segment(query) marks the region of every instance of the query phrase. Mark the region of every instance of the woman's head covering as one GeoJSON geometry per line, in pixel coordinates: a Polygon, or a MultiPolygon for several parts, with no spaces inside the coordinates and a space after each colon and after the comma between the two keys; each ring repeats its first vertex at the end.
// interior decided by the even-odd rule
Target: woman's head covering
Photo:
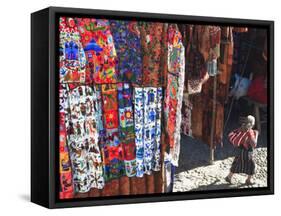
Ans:
{"type": "Polygon", "coordinates": [[[247,123],[249,123],[253,126],[255,123],[255,117],[251,115],[248,115],[246,118],[247,123]]]}

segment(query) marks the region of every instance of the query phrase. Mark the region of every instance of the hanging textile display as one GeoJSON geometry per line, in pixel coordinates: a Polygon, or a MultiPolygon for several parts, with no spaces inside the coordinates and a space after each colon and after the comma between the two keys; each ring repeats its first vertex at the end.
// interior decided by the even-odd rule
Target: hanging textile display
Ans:
{"type": "Polygon", "coordinates": [[[167,58],[165,55],[166,51],[165,44],[164,45],[166,34],[166,25],[162,23],[150,22],[141,22],[140,25],[141,41],[141,45],[143,57],[142,65],[143,81],[143,86],[155,86],[153,87],[161,86],[163,82],[163,75],[165,78],[165,68],[161,67],[166,64],[163,58],[167,58]]]}
{"type": "Polygon", "coordinates": [[[167,133],[169,138],[171,161],[174,166],[178,166],[178,160],[180,149],[180,130],[182,117],[181,114],[183,94],[184,85],[184,81],[185,73],[184,75],[185,65],[185,60],[184,56],[185,52],[182,42],[182,37],[180,33],[176,24],[170,24],[168,28],[168,82],[165,99],[165,114],[167,121],[167,133]]]}
{"type": "Polygon", "coordinates": [[[125,166],[126,174],[129,178],[136,175],[136,154],[135,143],[134,120],[133,114],[132,97],[132,87],[127,83],[118,83],[118,101],[119,109],[118,107],[119,115],[119,124],[120,128],[119,137],[122,147],[123,145],[124,157],[124,162],[125,166]]]}
{"type": "Polygon", "coordinates": [[[71,165],[67,143],[67,135],[66,131],[65,122],[69,119],[66,119],[65,114],[65,109],[64,109],[66,101],[65,94],[65,89],[60,85],[59,93],[60,103],[59,116],[60,114],[59,132],[60,136],[59,145],[59,154],[60,166],[59,164],[60,172],[60,198],[62,199],[69,198],[73,198],[74,193],[74,189],[72,179],[73,178],[71,165]]]}
{"type": "Polygon", "coordinates": [[[65,87],[66,91],[65,90],[66,95],[64,97],[68,99],[64,106],[69,119],[66,123],[67,133],[67,140],[73,172],[73,182],[75,191],[83,193],[88,192],[92,188],[102,189],[104,185],[104,181],[102,167],[102,161],[100,151],[98,144],[98,134],[96,126],[96,121],[97,117],[94,103],[96,103],[96,95],[92,88],[88,86],[73,85],[65,87]]]}
{"type": "Polygon", "coordinates": [[[98,143],[102,151],[103,146],[104,148],[106,137],[106,132],[104,126],[103,106],[103,102],[101,92],[101,85],[93,85],[93,88],[96,94],[96,103],[93,105],[95,105],[96,115],[97,116],[96,121],[96,125],[99,136],[98,137],[98,143]]]}
{"type": "Polygon", "coordinates": [[[227,84],[227,90],[229,89],[229,85],[228,85],[230,81],[232,68],[233,58],[233,40],[232,27],[221,27],[221,31],[220,56],[219,61],[218,59],[219,67],[218,65],[219,71],[219,81],[224,84],[227,84]]]}
{"type": "Polygon", "coordinates": [[[136,155],[137,171],[136,176],[141,177],[145,174],[151,174],[152,170],[156,171],[160,171],[160,147],[161,125],[161,111],[162,91],[161,87],[157,88],[153,87],[134,87],[134,97],[135,115],[134,113],[135,121],[135,133],[136,155]]]}
{"type": "Polygon", "coordinates": [[[117,84],[103,84],[101,87],[102,98],[103,104],[103,114],[105,133],[105,141],[104,145],[102,149],[103,153],[104,175],[106,181],[118,178],[124,175],[125,171],[123,159],[124,159],[122,144],[120,142],[119,138],[118,103],[118,99],[117,84]]]}
{"type": "Polygon", "coordinates": [[[218,74],[218,65],[217,60],[220,56],[220,52],[221,28],[217,26],[209,26],[210,44],[210,48],[209,55],[207,63],[207,69],[208,73],[210,76],[214,76],[218,74]]]}
{"type": "MultiPolygon", "coordinates": [[[[189,51],[186,56],[186,83],[185,88],[189,95],[193,94],[200,93],[202,89],[202,85],[208,80],[209,76],[207,72],[207,67],[205,61],[204,56],[199,50],[199,38],[198,36],[199,26],[196,26],[191,29],[189,35],[190,33],[189,51]]],[[[184,39],[188,41],[188,38],[184,39]]]]}
{"type": "MultiPolygon", "coordinates": [[[[222,143],[224,128],[224,111],[229,92],[229,87],[232,71],[237,70],[241,71],[243,58],[247,57],[246,44],[234,45],[235,41],[250,42],[243,29],[233,35],[234,27],[151,22],[143,21],[60,17],[59,22],[60,67],[59,74],[60,87],[59,91],[60,103],[59,117],[60,121],[59,164],[60,199],[87,197],[96,197],[173,192],[175,171],[182,168],[179,163],[181,144],[181,136],[189,136],[187,145],[191,145],[194,138],[211,145],[210,149],[214,152],[216,145],[222,143]],[[242,50],[242,54],[238,57],[238,53],[242,50]],[[236,63],[236,68],[231,67],[236,63]]],[[[261,50],[266,53],[263,39],[261,50]]]]}
{"type": "Polygon", "coordinates": [[[204,133],[203,133],[201,138],[200,139],[204,142],[210,145],[211,141],[213,144],[214,149],[217,145],[223,145],[222,139],[223,139],[223,126],[224,120],[223,122],[224,116],[224,109],[222,104],[217,101],[212,100],[214,99],[210,99],[205,102],[205,107],[203,111],[203,123],[204,133]],[[214,117],[213,136],[213,141],[212,140],[212,129],[210,126],[210,122],[212,122],[212,116],[213,112],[211,108],[214,106],[214,102],[215,104],[215,113],[214,117]]]}
{"type": "Polygon", "coordinates": [[[117,82],[118,75],[115,69],[117,57],[112,35],[110,30],[109,21],[104,19],[84,18],[77,18],[78,28],[80,33],[81,39],[86,56],[87,60],[86,71],[86,80],[98,84],[109,83],[113,83],[117,82]]]}
{"type": "Polygon", "coordinates": [[[138,22],[132,21],[110,20],[110,26],[113,37],[113,39],[115,46],[118,60],[116,64],[116,69],[119,76],[119,81],[136,83],[140,84],[142,80],[142,62],[141,45],[140,32],[138,22]]]}
{"type": "Polygon", "coordinates": [[[85,77],[86,69],[85,71],[86,63],[86,59],[84,51],[82,45],[80,41],[80,35],[74,19],[72,18],[60,17],[59,21],[59,25],[60,35],[59,34],[60,42],[59,41],[60,48],[59,52],[60,72],[60,83],[67,83],[72,82],[85,83],[85,77]]]}
{"type": "Polygon", "coordinates": [[[199,46],[199,50],[202,54],[203,55],[207,65],[207,69],[209,76],[213,76],[217,75],[218,72],[217,67],[217,60],[220,56],[220,46],[221,28],[217,26],[198,26],[197,29],[197,33],[199,46]]]}

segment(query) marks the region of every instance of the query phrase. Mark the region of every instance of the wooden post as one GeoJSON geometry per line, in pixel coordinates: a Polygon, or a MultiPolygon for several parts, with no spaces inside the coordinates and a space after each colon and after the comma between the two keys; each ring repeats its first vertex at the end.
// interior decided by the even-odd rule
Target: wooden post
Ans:
{"type": "Polygon", "coordinates": [[[211,131],[211,135],[210,152],[210,164],[213,164],[214,162],[214,141],[215,127],[216,111],[216,97],[217,81],[217,75],[214,76],[213,91],[213,101],[212,118],[211,131]]]}

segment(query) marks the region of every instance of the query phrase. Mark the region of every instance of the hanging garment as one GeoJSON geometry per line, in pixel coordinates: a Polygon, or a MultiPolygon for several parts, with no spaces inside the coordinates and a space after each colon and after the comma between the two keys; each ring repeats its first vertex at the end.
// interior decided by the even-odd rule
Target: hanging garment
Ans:
{"type": "Polygon", "coordinates": [[[178,85],[178,80],[176,76],[172,74],[168,73],[168,80],[165,97],[164,102],[164,106],[165,122],[166,131],[170,148],[173,148],[175,143],[176,119],[177,111],[177,107],[178,101],[177,94],[179,86],[178,85]]]}
{"type": "Polygon", "coordinates": [[[104,174],[105,180],[107,181],[121,177],[125,174],[124,161],[124,154],[122,146],[120,142],[119,135],[118,99],[117,84],[102,84],[101,89],[103,105],[103,116],[105,132],[105,142],[102,150],[103,152],[104,174]]]}
{"type": "Polygon", "coordinates": [[[65,86],[65,97],[67,100],[65,111],[68,115],[66,122],[67,134],[67,140],[73,173],[73,180],[75,191],[83,193],[88,192],[92,188],[102,189],[104,185],[101,156],[98,144],[98,132],[96,127],[97,117],[95,107],[96,100],[97,100],[95,92],[91,87],[78,85],[65,86]]]}
{"type": "Polygon", "coordinates": [[[248,32],[248,28],[246,27],[234,27],[233,29],[235,32],[242,33],[248,32]]]}
{"type": "Polygon", "coordinates": [[[253,80],[250,85],[247,93],[248,97],[259,103],[263,104],[267,104],[267,77],[264,75],[257,75],[253,80]]]}
{"type": "Polygon", "coordinates": [[[204,61],[207,62],[207,70],[209,74],[209,76],[213,76],[217,75],[218,72],[217,67],[217,59],[220,55],[220,41],[221,31],[220,27],[216,26],[211,26],[205,25],[203,26],[199,25],[195,27],[195,32],[198,45],[198,49],[204,57],[204,61]]]}
{"type": "Polygon", "coordinates": [[[234,46],[233,42],[233,38],[232,27],[222,27],[221,30],[221,43],[220,48],[221,52],[220,53],[219,64],[218,66],[220,74],[219,75],[219,82],[220,82],[227,85],[227,89],[229,89],[229,84],[231,76],[233,59],[233,46],[234,46]]]}
{"type": "Polygon", "coordinates": [[[136,170],[136,176],[141,177],[145,174],[151,174],[151,170],[159,171],[161,167],[160,149],[161,127],[161,114],[162,88],[148,87],[140,88],[142,87],[134,87],[134,103],[135,111],[134,115],[135,125],[135,133],[136,155],[136,161],[137,165],[136,170]]]}
{"type": "Polygon", "coordinates": [[[106,132],[104,126],[104,121],[103,123],[104,118],[103,113],[103,108],[102,110],[103,105],[101,91],[101,85],[93,85],[93,88],[96,94],[96,99],[97,99],[95,104],[96,108],[95,107],[97,119],[96,120],[96,125],[99,136],[98,139],[98,141],[101,151],[105,144],[106,132]]]}
{"type": "Polygon", "coordinates": [[[209,79],[209,74],[207,73],[206,72],[203,78],[195,79],[189,79],[186,81],[187,85],[187,91],[189,95],[201,93],[203,84],[209,79]]]}
{"type": "Polygon", "coordinates": [[[187,93],[185,93],[183,97],[182,112],[182,118],[181,129],[181,133],[188,136],[192,136],[192,130],[191,126],[192,120],[192,104],[187,93]]]}
{"type": "Polygon", "coordinates": [[[59,26],[60,48],[59,52],[60,72],[60,83],[72,83],[70,82],[85,83],[86,63],[86,59],[84,51],[82,45],[80,41],[80,35],[74,19],[69,17],[60,17],[59,22],[59,26]]]}
{"type": "Polygon", "coordinates": [[[166,26],[164,23],[150,22],[140,22],[141,41],[141,45],[143,57],[142,65],[143,75],[143,86],[162,86],[163,80],[162,80],[165,75],[165,67],[162,66],[165,65],[165,61],[166,55],[165,56],[166,50],[166,44],[164,43],[166,39],[166,26]]]}
{"type": "Polygon", "coordinates": [[[178,161],[180,150],[180,138],[181,122],[182,118],[181,114],[183,95],[184,84],[185,72],[185,58],[184,56],[185,52],[184,47],[182,43],[182,37],[180,33],[176,24],[170,24],[168,28],[168,84],[166,92],[165,99],[168,103],[165,103],[165,113],[167,125],[167,133],[170,141],[169,146],[170,144],[171,163],[175,166],[178,166],[178,161]],[[173,123],[173,126],[168,125],[173,123]]]}
{"type": "Polygon", "coordinates": [[[59,119],[59,156],[60,166],[59,164],[60,172],[60,191],[59,195],[60,199],[73,198],[74,192],[74,190],[72,178],[73,178],[72,174],[72,170],[70,161],[69,154],[66,137],[66,130],[65,123],[66,119],[65,114],[65,104],[66,100],[64,92],[65,91],[62,86],[60,86],[59,93],[60,102],[59,119]]]}
{"type": "Polygon", "coordinates": [[[118,92],[118,102],[119,108],[118,106],[119,114],[119,137],[124,153],[124,162],[125,166],[126,174],[129,178],[136,175],[136,151],[134,125],[133,111],[132,100],[132,88],[129,83],[119,83],[117,84],[118,92]]]}
{"type": "MultiPolygon", "coordinates": [[[[193,34],[192,38],[193,38],[191,42],[190,43],[190,51],[187,53],[186,58],[186,83],[185,87],[190,96],[192,94],[200,93],[202,89],[202,85],[208,80],[209,76],[207,72],[207,68],[205,63],[204,56],[199,52],[198,48],[199,47],[194,44],[196,44],[198,39],[193,34]]],[[[194,33],[196,29],[194,27],[193,31],[194,33]]]]}
{"type": "Polygon", "coordinates": [[[165,95],[164,103],[165,123],[165,128],[167,136],[168,144],[170,148],[169,152],[171,155],[173,165],[177,166],[177,164],[180,148],[180,136],[181,118],[182,96],[183,98],[184,78],[185,63],[184,54],[184,48],[182,44],[182,38],[180,33],[176,24],[170,24],[168,28],[168,66],[167,87],[165,95]]]}
{"type": "Polygon", "coordinates": [[[247,95],[248,90],[251,83],[251,80],[247,78],[241,76],[237,74],[234,75],[235,79],[235,83],[234,86],[231,90],[230,94],[236,98],[236,99],[240,99],[239,98],[247,95]]]}
{"type": "Polygon", "coordinates": [[[202,98],[204,102],[203,109],[203,126],[204,130],[203,134],[202,139],[205,143],[209,144],[213,142],[213,147],[214,147],[219,144],[223,145],[222,138],[223,140],[224,120],[224,109],[225,101],[227,100],[228,92],[227,85],[220,83],[217,78],[216,85],[216,89],[214,89],[214,81],[215,77],[211,77],[203,87],[202,94],[202,98]],[[212,122],[213,116],[213,112],[215,113],[214,118],[215,118],[214,123],[215,124],[211,127],[210,128],[210,122],[212,122]],[[214,90],[216,95],[215,102],[214,100],[214,90]],[[211,140],[212,137],[211,133],[213,132],[213,136],[213,140],[211,140]],[[215,107],[214,109],[214,105],[215,103],[215,107]],[[212,132],[212,128],[213,127],[213,131],[212,132]]]}
{"type": "Polygon", "coordinates": [[[209,76],[216,76],[218,73],[217,60],[220,56],[220,51],[221,33],[221,28],[217,26],[208,26],[210,45],[209,54],[207,62],[207,69],[209,76]]]}
{"type": "Polygon", "coordinates": [[[206,25],[202,26],[198,25],[200,26],[196,26],[195,33],[197,38],[198,48],[204,57],[205,61],[206,61],[219,58],[220,54],[220,48],[221,32],[221,28],[217,26],[212,26],[206,25]]]}
{"type": "Polygon", "coordinates": [[[110,26],[117,54],[118,61],[116,63],[116,69],[119,76],[119,81],[124,82],[128,82],[141,84],[142,78],[142,62],[141,43],[139,27],[138,22],[134,21],[110,20],[110,26]]]}
{"type": "Polygon", "coordinates": [[[87,81],[92,82],[92,81],[97,84],[109,83],[113,83],[117,82],[117,73],[115,69],[116,65],[117,56],[113,41],[113,38],[110,29],[108,20],[101,19],[87,18],[76,18],[79,32],[81,36],[81,41],[87,58],[86,77],[87,81]]]}

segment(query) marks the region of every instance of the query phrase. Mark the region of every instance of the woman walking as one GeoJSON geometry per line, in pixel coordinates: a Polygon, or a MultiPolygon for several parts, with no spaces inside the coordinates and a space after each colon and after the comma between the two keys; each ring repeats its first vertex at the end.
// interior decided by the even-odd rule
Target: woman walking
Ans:
{"type": "Polygon", "coordinates": [[[231,167],[230,172],[226,178],[224,179],[231,184],[231,180],[234,173],[243,173],[248,175],[248,176],[245,182],[246,185],[252,185],[253,183],[251,179],[255,172],[255,163],[253,159],[253,149],[256,147],[257,143],[258,131],[252,129],[255,123],[255,119],[252,115],[248,115],[245,120],[242,124],[241,127],[231,132],[228,136],[229,140],[234,146],[237,150],[237,153],[231,167]]]}

